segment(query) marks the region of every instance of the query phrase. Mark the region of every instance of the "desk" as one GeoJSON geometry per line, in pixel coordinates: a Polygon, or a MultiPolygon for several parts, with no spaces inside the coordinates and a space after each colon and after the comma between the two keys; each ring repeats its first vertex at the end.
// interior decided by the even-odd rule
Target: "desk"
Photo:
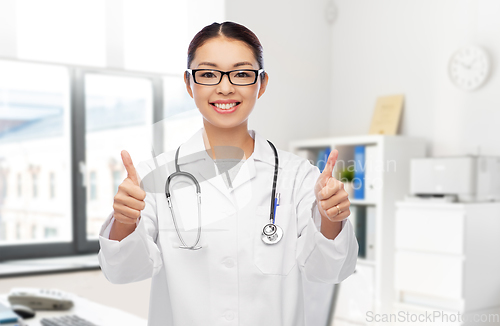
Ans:
{"type": "MultiPolygon", "coordinates": [[[[35,317],[30,319],[25,320],[26,326],[41,326],[40,320],[43,318],[55,317],[67,315],[76,315],[100,326],[114,326],[118,325],[123,326],[147,326],[147,320],[126,312],[99,304],[84,298],[74,295],[73,299],[74,305],[70,310],[62,311],[36,311],[35,317]]],[[[7,298],[7,294],[0,294],[0,302],[8,306],[10,305],[7,298]]]]}

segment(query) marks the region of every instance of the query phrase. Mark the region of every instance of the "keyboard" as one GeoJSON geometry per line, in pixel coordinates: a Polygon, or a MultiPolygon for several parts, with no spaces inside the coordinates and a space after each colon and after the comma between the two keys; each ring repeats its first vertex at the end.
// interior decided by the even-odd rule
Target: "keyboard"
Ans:
{"type": "Polygon", "coordinates": [[[68,316],[54,317],[48,318],[44,318],[39,322],[44,326],[99,326],[95,324],[90,322],[89,321],[75,315],[69,315],[68,316]]]}

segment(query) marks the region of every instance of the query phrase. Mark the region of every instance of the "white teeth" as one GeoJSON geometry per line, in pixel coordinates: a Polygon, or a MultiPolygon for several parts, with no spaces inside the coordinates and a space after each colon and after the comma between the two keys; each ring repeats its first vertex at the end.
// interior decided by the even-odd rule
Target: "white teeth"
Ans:
{"type": "Polygon", "coordinates": [[[214,104],[217,108],[225,110],[230,109],[236,105],[237,103],[235,102],[233,103],[228,104],[224,104],[214,103],[214,104]]]}

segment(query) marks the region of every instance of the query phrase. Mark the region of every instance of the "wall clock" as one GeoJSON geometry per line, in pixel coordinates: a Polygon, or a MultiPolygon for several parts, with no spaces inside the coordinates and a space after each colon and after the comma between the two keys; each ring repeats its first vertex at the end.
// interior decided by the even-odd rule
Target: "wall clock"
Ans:
{"type": "Polygon", "coordinates": [[[454,52],[449,61],[449,78],[457,87],[463,90],[471,91],[476,89],[483,85],[490,73],[491,67],[488,54],[484,49],[476,46],[466,46],[454,52]]]}

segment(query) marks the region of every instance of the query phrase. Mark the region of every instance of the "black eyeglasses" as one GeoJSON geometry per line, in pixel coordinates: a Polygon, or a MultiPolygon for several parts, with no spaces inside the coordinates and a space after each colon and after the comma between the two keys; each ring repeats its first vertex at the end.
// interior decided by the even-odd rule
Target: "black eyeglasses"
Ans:
{"type": "Polygon", "coordinates": [[[221,81],[223,76],[227,75],[229,80],[231,84],[239,86],[245,86],[255,84],[259,75],[264,72],[264,69],[257,70],[245,69],[228,71],[226,72],[218,70],[208,69],[187,69],[186,71],[192,75],[193,79],[196,84],[211,86],[214,85],[218,85],[221,81]]]}

